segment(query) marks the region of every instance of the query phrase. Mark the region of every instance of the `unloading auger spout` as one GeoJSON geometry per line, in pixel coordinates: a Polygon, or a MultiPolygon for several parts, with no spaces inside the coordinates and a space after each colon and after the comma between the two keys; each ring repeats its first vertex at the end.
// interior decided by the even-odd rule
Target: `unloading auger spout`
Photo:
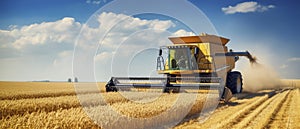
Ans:
{"type": "Polygon", "coordinates": [[[257,61],[256,57],[252,56],[248,51],[242,52],[233,52],[231,49],[230,52],[226,53],[226,56],[237,56],[235,57],[243,56],[247,57],[251,63],[256,63],[256,59],[257,61]]]}

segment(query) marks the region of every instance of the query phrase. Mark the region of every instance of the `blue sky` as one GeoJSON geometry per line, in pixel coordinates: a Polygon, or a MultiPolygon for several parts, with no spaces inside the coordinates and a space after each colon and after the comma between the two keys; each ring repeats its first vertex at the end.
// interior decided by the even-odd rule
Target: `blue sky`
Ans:
{"type": "MultiPolygon", "coordinates": [[[[168,10],[168,8],[162,9],[164,4],[178,8],[176,13],[180,14],[193,9],[178,4],[180,0],[174,0],[174,2],[165,2],[150,4],[154,1],[142,1],[146,4],[139,4],[130,0],[124,5],[117,5],[113,8],[114,12],[102,15],[97,13],[98,10],[114,2],[107,0],[46,0],[42,1],[38,0],[1,0],[0,3],[0,69],[0,80],[20,81],[43,80],[47,79],[52,80],[63,81],[73,76],[72,65],[72,59],[75,40],[83,26],[86,24],[92,24],[93,20],[97,20],[98,17],[93,19],[91,16],[101,15],[103,24],[105,23],[109,24],[111,19],[126,18],[136,24],[144,23],[128,29],[121,26],[112,30],[112,33],[121,35],[120,31],[129,35],[133,33],[137,35],[151,35],[160,34],[162,39],[164,35],[189,34],[190,31],[184,22],[159,15],[141,15],[135,16],[141,20],[136,20],[130,16],[126,16],[126,8],[135,8],[138,10],[152,6],[158,10],[168,10]],[[156,25],[156,29],[163,30],[167,32],[155,32],[142,31],[153,27],[152,25],[156,25]]],[[[189,0],[194,6],[202,11],[208,19],[204,20],[197,20],[195,13],[181,14],[191,18],[195,17],[196,20],[186,20],[190,24],[194,24],[203,27],[203,31],[211,33],[217,32],[218,34],[231,39],[229,47],[237,51],[249,50],[263,63],[277,71],[281,78],[295,78],[300,79],[300,57],[298,36],[300,28],[300,11],[297,9],[300,2],[289,0],[260,0],[256,1],[246,0],[189,0]],[[204,23],[214,26],[206,29],[204,23]]],[[[105,67],[109,64],[102,58],[112,53],[107,53],[113,45],[104,45],[97,49],[99,55],[97,58],[103,63],[95,63],[95,75],[97,80],[106,80],[112,74],[99,67],[105,67]],[[106,73],[97,75],[97,73],[106,73]]],[[[242,59],[237,68],[241,68],[248,61],[242,59]]],[[[132,37],[128,42],[143,42],[143,41],[132,37]]],[[[93,65],[86,64],[81,66],[83,70],[87,67],[94,67],[93,65]]],[[[78,78],[87,81],[91,81],[90,78],[80,77],[78,78]]],[[[162,44],[159,43],[152,46],[147,45],[147,47],[155,47],[162,44]]],[[[145,40],[153,41],[156,39],[146,39],[145,40]]],[[[147,52],[153,54],[153,52],[145,51],[144,56],[147,52]]],[[[85,32],[92,32],[91,28],[85,32]]],[[[130,23],[124,22],[125,25],[130,23]]],[[[152,66],[148,66],[151,70],[152,66]]]]}

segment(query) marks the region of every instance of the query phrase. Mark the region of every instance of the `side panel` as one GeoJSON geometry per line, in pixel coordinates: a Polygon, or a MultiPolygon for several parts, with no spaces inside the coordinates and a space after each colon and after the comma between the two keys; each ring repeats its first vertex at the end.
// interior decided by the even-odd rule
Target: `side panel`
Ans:
{"type": "Polygon", "coordinates": [[[215,56],[216,53],[224,53],[226,52],[224,46],[222,44],[210,43],[202,43],[198,45],[203,55],[200,54],[200,60],[198,60],[199,65],[199,69],[207,69],[216,70],[224,67],[227,66],[227,59],[223,56],[215,56]],[[202,64],[206,64],[206,68],[205,65],[201,65],[202,64]],[[203,59],[204,57],[206,60],[203,59]],[[201,57],[202,55],[202,58],[201,57]]]}
{"type": "Polygon", "coordinates": [[[211,57],[211,50],[210,46],[211,47],[209,43],[200,43],[202,44],[198,44],[198,48],[201,50],[199,52],[197,61],[199,70],[206,70],[210,69],[208,70],[214,69],[213,63],[213,59],[211,57]]]}
{"type": "Polygon", "coordinates": [[[230,65],[230,69],[234,69],[235,67],[235,57],[233,56],[226,56],[226,62],[229,67],[230,65]]]}

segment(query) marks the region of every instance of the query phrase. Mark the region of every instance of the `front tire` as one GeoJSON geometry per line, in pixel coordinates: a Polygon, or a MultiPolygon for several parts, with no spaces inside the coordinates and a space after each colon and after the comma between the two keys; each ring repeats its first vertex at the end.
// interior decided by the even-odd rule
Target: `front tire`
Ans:
{"type": "Polygon", "coordinates": [[[233,71],[235,72],[230,72],[227,74],[226,87],[228,87],[231,91],[234,94],[241,93],[243,88],[242,77],[241,73],[237,71],[233,71]]]}

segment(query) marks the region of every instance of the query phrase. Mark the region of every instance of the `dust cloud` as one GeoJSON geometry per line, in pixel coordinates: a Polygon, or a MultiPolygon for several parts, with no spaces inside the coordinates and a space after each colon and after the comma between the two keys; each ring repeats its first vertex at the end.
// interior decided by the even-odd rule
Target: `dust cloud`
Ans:
{"type": "Polygon", "coordinates": [[[254,62],[255,63],[250,63],[241,71],[243,71],[244,85],[243,90],[249,92],[255,92],[260,90],[269,89],[276,89],[280,88],[281,82],[280,78],[276,71],[272,69],[273,68],[267,65],[254,62]]]}

